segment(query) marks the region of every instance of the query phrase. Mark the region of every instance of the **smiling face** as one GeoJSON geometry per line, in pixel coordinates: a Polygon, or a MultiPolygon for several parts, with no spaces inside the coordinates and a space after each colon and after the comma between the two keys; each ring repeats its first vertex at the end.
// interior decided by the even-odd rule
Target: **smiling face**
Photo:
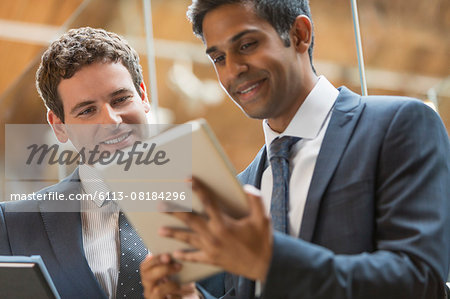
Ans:
{"type": "Polygon", "coordinates": [[[83,67],[70,78],[61,80],[58,86],[58,93],[64,107],[64,124],[51,109],[48,113],[48,121],[52,126],[59,141],[65,142],[69,139],[79,151],[83,147],[87,150],[93,149],[97,145],[100,152],[114,152],[125,147],[130,146],[136,141],[141,139],[143,134],[142,130],[144,126],[139,126],[147,123],[146,114],[150,109],[143,82],[141,86],[141,97],[137,92],[129,72],[121,63],[97,62],[83,67]]]}
{"type": "Polygon", "coordinates": [[[206,52],[214,64],[217,75],[222,86],[233,101],[251,118],[268,119],[270,125],[274,130],[283,131],[309,92],[313,87],[316,79],[311,67],[307,50],[309,46],[311,33],[311,25],[308,18],[303,16],[298,17],[291,33],[292,46],[286,47],[272,25],[257,15],[251,5],[237,3],[223,5],[207,13],[203,22],[203,37],[207,48],[206,52]]]}

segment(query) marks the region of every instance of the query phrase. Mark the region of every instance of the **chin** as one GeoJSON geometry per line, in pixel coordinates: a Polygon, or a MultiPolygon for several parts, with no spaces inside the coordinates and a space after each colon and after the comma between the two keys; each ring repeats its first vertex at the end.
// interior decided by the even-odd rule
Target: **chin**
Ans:
{"type": "Polygon", "coordinates": [[[266,119],[272,117],[276,108],[277,107],[268,107],[266,98],[259,97],[254,99],[244,104],[246,105],[241,105],[241,103],[235,101],[235,102],[247,117],[254,119],[266,119]]]}
{"type": "Polygon", "coordinates": [[[262,119],[260,120],[266,119],[271,117],[269,113],[267,111],[263,110],[250,109],[246,109],[241,107],[241,109],[246,116],[253,119],[262,119]]]}

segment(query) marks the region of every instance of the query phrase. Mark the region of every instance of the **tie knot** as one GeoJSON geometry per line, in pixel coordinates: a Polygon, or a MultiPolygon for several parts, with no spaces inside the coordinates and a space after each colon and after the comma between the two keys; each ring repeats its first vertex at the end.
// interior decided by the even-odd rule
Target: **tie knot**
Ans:
{"type": "Polygon", "coordinates": [[[287,159],[289,158],[289,154],[291,147],[301,139],[299,137],[285,136],[284,136],[283,137],[274,139],[270,145],[270,160],[274,157],[279,157],[287,159]]]}

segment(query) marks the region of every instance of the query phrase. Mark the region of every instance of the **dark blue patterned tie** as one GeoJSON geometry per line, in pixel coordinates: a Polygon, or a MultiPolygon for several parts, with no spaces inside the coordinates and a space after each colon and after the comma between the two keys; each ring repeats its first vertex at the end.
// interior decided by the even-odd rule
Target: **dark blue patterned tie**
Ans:
{"type": "Polygon", "coordinates": [[[123,212],[119,212],[119,217],[120,252],[120,268],[117,289],[116,298],[143,298],[143,288],[141,284],[139,268],[140,264],[144,259],[148,252],[140,237],[132,226],[128,222],[126,217],[123,212]]]}
{"type": "Polygon", "coordinates": [[[270,211],[274,229],[287,234],[289,233],[289,222],[288,218],[289,204],[289,179],[290,175],[289,168],[289,153],[292,146],[301,139],[298,137],[283,136],[283,137],[274,139],[270,146],[270,161],[272,169],[273,179],[273,185],[270,211]]]}

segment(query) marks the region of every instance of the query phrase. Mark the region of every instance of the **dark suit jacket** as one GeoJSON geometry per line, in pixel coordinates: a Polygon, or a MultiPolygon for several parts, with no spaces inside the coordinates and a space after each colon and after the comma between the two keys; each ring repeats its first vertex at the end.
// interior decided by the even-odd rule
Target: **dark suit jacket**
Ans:
{"type": "MultiPolygon", "coordinates": [[[[405,98],[376,96],[362,97],[343,87],[340,91],[319,153],[308,194],[299,236],[295,238],[278,233],[274,234],[273,255],[263,292],[262,298],[274,299],[279,298],[384,298],[444,298],[444,282],[447,278],[450,261],[450,148],[448,136],[442,123],[436,113],[419,101],[405,98]]],[[[227,275],[224,281],[225,298],[254,298],[254,283],[241,277],[227,275]]],[[[264,146],[254,160],[239,177],[242,183],[259,187],[266,160],[266,150],[264,146]]]]}
{"type": "MultiPolygon", "coordinates": [[[[0,255],[41,255],[46,265],[58,291],[62,298],[107,298],[104,292],[98,283],[88,264],[84,254],[80,212],[49,212],[50,207],[44,201],[28,201],[26,202],[9,202],[0,204],[0,255]]],[[[56,185],[43,189],[39,193],[55,192],[64,193],[67,199],[69,194],[78,194],[82,192],[77,170],[74,173],[56,185]]],[[[79,201],[62,203],[71,206],[68,210],[74,211],[79,209],[79,201]]]]}
{"type": "MultiPolygon", "coordinates": [[[[0,255],[41,255],[60,295],[63,299],[70,298],[78,299],[83,298],[90,299],[107,298],[89,266],[85,257],[82,238],[82,232],[79,201],[56,202],[30,201],[12,202],[0,203],[0,255]],[[71,211],[69,212],[55,212],[57,211],[71,211]]],[[[54,192],[64,193],[65,198],[69,198],[69,194],[81,194],[81,184],[79,179],[78,170],[59,183],[37,192],[43,194],[54,192]]],[[[205,279],[198,284],[217,296],[221,293],[221,275],[210,279],[205,279]]]]}

